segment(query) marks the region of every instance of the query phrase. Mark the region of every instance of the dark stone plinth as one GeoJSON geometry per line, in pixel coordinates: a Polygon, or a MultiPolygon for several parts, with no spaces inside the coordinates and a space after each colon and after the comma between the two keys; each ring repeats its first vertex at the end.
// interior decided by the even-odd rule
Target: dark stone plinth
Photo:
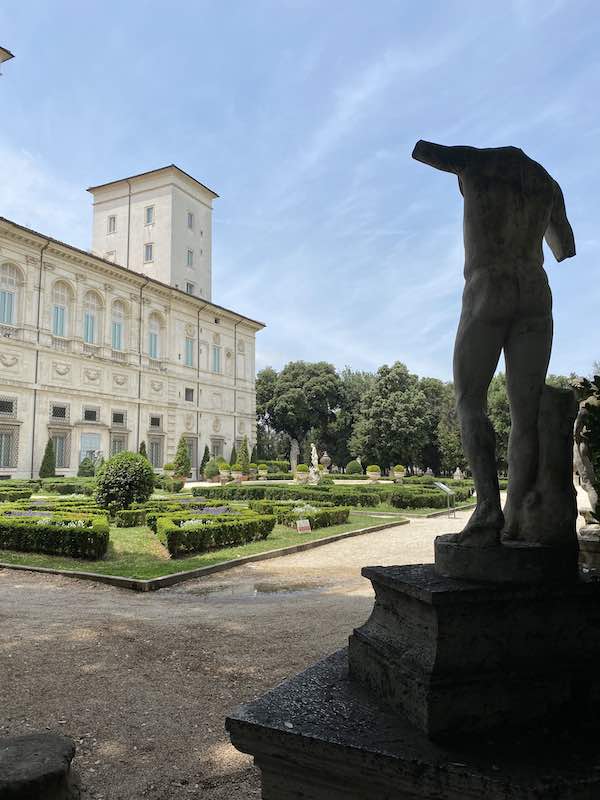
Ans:
{"type": "Polygon", "coordinates": [[[79,797],[77,782],[71,774],[70,767],[75,751],[75,746],[71,739],[57,734],[47,733],[38,733],[30,735],[0,739],[0,800],[73,800],[79,797]]]}
{"type": "Polygon", "coordinates": [[[404,715],[380,709],[366,691],[348,676],[346,651],[340,651],[251,703],[238,707],[225,722],[235,748],[252,755],[263,776],[263,800],[431,800],[596,800],[600,795],[600,759],[597,728],[588,727],[581,715],[573,727],[563,725],[555,730],[513,732],[506,738],[453,739],[451,744],[434,743],[409,723],[404,715]]]}
{"type": "Polygon", "coordinates": [[[394,567],[365,567],[361,573],[372,581],[376,597],[370,620],[353,632],[348,646],[351,676],[366,686],[383,706],[398,711],[432,738],[551,718],[583,703],[598,704],[600,694],[600,581],[589,576],[560,585],[481,584],[440,577],[431,564],[394,567]]]}
{"type": "Polygon", "coordinates": [[[598,571],[600,570],[600,524],[589,524],[580,529],[579,534],[580,564],[585,568],[598,571]]]}
{"type": "Polygon", "coordinates": [[[578,580],[578,550],[575,541],[567,547],[533,545],[521,542],[509,542],[487,547],[476,547],[459,544],[454,540],[455,535],[441,535],[435,539],[435,568],[440,575],[453,578],[483,582],[517,583],[528,584],[561,582],[578,580]]]}

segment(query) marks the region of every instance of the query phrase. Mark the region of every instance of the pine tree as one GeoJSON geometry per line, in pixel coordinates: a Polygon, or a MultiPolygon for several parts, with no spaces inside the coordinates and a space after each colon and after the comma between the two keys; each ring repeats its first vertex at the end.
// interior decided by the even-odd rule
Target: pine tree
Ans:
{"type": "Polygon", "coordinates": [[[187,444],[186,438],[182,435],[179,440],[174,462],[174,473],[175,477],[183,478],[187,479],[191,469],[191,461],[187,444]]]}
{"type": "Polygon", "coordinates": [[[205,445],[204,453],[202,459],[200,467],[200,474],[203,474],[205,466],[210,460],[210,451],[208,445],[205,445]]]}
{"type": "Polygon", "coordinates": [[[245,435],[242,444],[239,451],[237,463],[240,463],[242,474],[249,474],[249,468],[250,458],[249,454],[248,441],[245,435]]]}
{"type": "Polygon", "coordinates": [[[52,439],[49,439],[45,449],[43,459],[39,471],[39,477],[42,478],[54,477],[55,475],[56,462],[55,457],[54,447],[52,439]]]}
{"type": "Polygon", "coordinates": [[[149,460],[148,458],[145,441],[141,441],[139,448],[139,453],[144,456],[147,460],[149,460]]]}

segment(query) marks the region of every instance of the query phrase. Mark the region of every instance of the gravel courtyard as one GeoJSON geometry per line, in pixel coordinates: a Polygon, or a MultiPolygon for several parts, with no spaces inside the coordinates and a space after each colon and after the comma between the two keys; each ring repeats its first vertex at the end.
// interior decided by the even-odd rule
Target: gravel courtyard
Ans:
{"type": "Polygon", "coordinates": [[[84,798],[99,800],[194,798],[220,800],[260,798],[260,779],[250,760],[229,746],[223,719],[234,706],[256,696],[345,644],[352,628],[366,620],[373,601],[369,583],[359,575],[361,565],[432,562],[435,535],[460,530],[469,514],[460,511],[455,518],[413,519],[410,524],[328,545],[308,552],[249,565],[146,595],[81,581],[0,569],[0,709],[0,728],[3,736],[45,729],[65,733],[78,743],[74,765],[81,777],[84,798]]]}

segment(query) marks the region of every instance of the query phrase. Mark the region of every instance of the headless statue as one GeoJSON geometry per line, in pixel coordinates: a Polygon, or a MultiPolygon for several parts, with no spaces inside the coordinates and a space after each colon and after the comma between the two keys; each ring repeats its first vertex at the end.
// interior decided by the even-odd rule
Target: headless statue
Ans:
{"type": "Polygon", "coordinates": [[[507,540],[520,540],[520,520],[524,511],[524,500],[536,482],[538,466],[538,414],[550,356],[553,331],[551,292],[543,265],[542,239],[545,239],[558,262],[575,255],[575,243],[559,185],[544,168],[516,147],[478,149],[466,146],[444,146],[420,140],[414,148],[413,158],[438,169],[456,174],[464,203],[465,282],[462,309],[454,351],[454,380],[463,446],[471,468],[477,494],[477,507],[465,529],[455,539],[463,545],[486,547],[507,540]],[[504,514],[501,507],[495,455],[495,435],[487,414],[487,391],[503,350],[505,355],[507,387],[512,422],[509,446],[509,484],[504,514]]]}

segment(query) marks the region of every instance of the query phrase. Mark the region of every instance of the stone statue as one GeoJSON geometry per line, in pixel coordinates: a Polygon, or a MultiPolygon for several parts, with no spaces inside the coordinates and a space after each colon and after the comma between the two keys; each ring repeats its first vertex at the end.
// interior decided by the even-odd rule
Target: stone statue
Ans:
{"type": "MultiPolygon", "coordinates": [[[[525,540],[530,543],[541,543],[547,532],[535,526],[530,507],[539,505],[539,480],[548,477],[537,472],[542,458],[538,427],[542,395],[548,392],[547,411],[556,422],[550,407],[554,402],[568,418],[570,398],[545,386],[553,333],[551,292],[543,265],[542,241],[544,237],[558,262],[575,255],[574,236],[566,214],[562,190],[544,168],[516,147],[478,149],[466,146],[444,146],[420,140],[414,148],[413,158],[441,170],[456,174],[464,203],[465,282],[462,311],[454,351],[454,378],[463,446],[472,472],[477,494],[477,508],[463,532],[454,537],[457,543],[471,547],[488,547],[510,541],[525,540]],[[509,484],[505,510],[501,508],[495,453],[495,434],[486,413],[487,391],[503,350],[505,355],[507,384],[512,423],[509,447],[509,484]]],[[[551,470],[560,457],[548,446],[544,458],[552,460],[543,467],[551,470]]],[[[566,521],[572,509],[567,502],[566,521]]]]}
{"type": "Polygon", "coordinates": [[[292,473],[295,473],[298,463],[300,452],[298,441],[295,438],[291,440],[290,451],[290,468],[292,473]]]}
{"type": "Polygon", "coordinates": [[[585,398],[580,404],[574,428],[574,465],[580,479],[581,486],[587,493],[590,505],[590,513],[583,513],[587,524],[593,523],[600,519],[600,508],[598,504],[598,496],[595,486],[596,480],[595,473],[589,451],[589,447],[586,438],[587,429],[586,425],[589,415],[588,402],[594,402],[594,398],[585,398]]]}
{"type": "Polygon", "coordinates": [[[309,483],[315,484],[319,483],[320,479],[319,460],[317,451],[313,442],[311,445],[311,464],[309,468],[309,483]]]}
{"type": "Polygon", "coordinates": [[[458,466],[457,467],[453,475],[454,480],[458,480],[461,481],[465,478],[462,472],[458,466]]]}

